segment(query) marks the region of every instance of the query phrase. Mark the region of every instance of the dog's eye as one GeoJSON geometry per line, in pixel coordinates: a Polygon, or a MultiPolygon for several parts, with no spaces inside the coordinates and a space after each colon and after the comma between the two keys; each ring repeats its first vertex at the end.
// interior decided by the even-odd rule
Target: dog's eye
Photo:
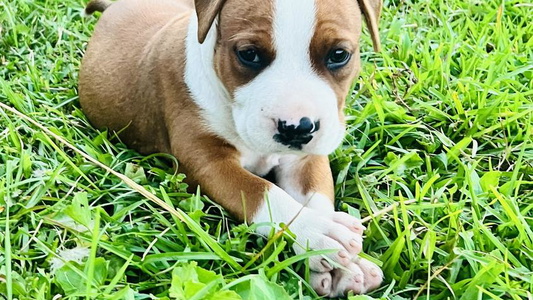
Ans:
{"type": "Polygon", "coordinates": [[[238,50],[236,51],[239,61],[245,66],[254,69],[260,69],[263,65],[263,60],[258,50],[254,48],[248,48],[246,49],[238,50]]]}
{"type": "Polygon", "coordinates": [[[329,70],[336,70],[346,65],[350,59],[351,57],[351,53],[343,49],[337,48],[339,49],[333,49],[333,50],[329,52],[328,56],[326,58],[326,64],[329,70]]]}

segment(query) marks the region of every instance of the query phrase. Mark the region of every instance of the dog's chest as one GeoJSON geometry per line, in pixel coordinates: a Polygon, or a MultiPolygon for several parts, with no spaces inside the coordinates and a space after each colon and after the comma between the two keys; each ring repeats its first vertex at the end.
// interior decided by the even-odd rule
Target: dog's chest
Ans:
{"type": "Polygon", "coordinates": [[[273,168],[279,166],[281,159],[284,155],[276,154],[259,154],[248,149],[244,150],[240,149],[241,154],[240,161],[242,167],[254,174],[260,176],[264,176],[268,174],[273,168]]]}

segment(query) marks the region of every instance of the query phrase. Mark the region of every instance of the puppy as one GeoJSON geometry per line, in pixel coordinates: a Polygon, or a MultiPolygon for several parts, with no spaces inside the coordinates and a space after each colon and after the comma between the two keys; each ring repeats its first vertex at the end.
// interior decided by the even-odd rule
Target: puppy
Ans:
{"type": "Polygon", "coordinates": [[[142,153],[165,152],[173,155],[180,161],[179,170],[187,175],[190,186],[200,185],[202,190],[239,220],[260,223],[259,233],[268,235],[273,225],[286,224],[296,236],[294,246],[295,253],[302,253],[309,249],[337,249],[329,255],[312,257],[308,263],[312,271],[311,284],[320,295],[335,297],[350,291],[364,293],[378,287],[382,280],[381,270],[371,262],[357,257],[362,247],[362,233],[364,228],[359,220],[347,214],[334,211],[334,186],[327,156],[341,143],[345,130],[343,107],[352,81],[360,71],[359,44],[363,15],[370,30],[375,49],[379,49],[377,22],[381,7],[381,0],[125,0],[112,3],[101,0],[92,0],[85,12],[103,11],[82,61],[79,80],[79,95],[83,110],[94,125],[117,131],[125,143],[142,153]],[[274,183],[263,178],[268,174],[275,178],[274,183]]]}

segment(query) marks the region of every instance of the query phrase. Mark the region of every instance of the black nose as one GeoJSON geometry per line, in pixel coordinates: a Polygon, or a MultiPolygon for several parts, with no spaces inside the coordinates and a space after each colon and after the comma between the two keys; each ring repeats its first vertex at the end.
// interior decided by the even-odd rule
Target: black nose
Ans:
{"type": "Polygon", "coordinates": [[[274,135],[274,140],[284,145],[290,146],[289,148],[301,150],[303,145],[307,144],[312,140],[313,136],[312,134],[320,129],[320,121],[313,122],[309,117],[304,117],[300,119],[298,126],[294,125],[287,125],[287,121],[278,120],[278,134],[274,135]]]}
{"type": "Polygon", "coordinates": [[[315,125],[309,118],[305,117],[299,121],[299,125],[296,129],[303,133],[311,133],[315,129],[315,125]]]}
{"type": "Polygon", "coordinates": [[[313,123],[308,117],[303,117],[299,122],[299,126],[293,125],[286,125],[286,121],[278,120],[278,131],[282,134],[293,136],[304,135],[313,133],[319,130],[320,122],[318,121],[313,123]]]}

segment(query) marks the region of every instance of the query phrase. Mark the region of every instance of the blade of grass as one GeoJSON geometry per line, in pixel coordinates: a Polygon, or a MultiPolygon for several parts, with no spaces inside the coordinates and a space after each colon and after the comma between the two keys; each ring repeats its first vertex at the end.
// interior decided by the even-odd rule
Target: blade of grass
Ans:
{"type": "Polygon", "coordinates": [[[240,265],[213,240],[197,223],[181,210],[173,208],[143,187],[124,175],[117,172],[96,160],[68,142],[63,138],[52,132],[34,120],[12,108],[2,103],[0,103],[1,108],[8,111],[32,124],[37,127],[48,135],[51,136],[75,152],[82,156],[87,160],[117,177],[130,187],[148,199],[152,201],[173,215],[177,217],[184,223],[203,241],[218,255],[234,268],[240,269],[240,265]]]}

